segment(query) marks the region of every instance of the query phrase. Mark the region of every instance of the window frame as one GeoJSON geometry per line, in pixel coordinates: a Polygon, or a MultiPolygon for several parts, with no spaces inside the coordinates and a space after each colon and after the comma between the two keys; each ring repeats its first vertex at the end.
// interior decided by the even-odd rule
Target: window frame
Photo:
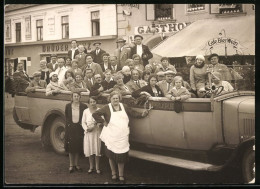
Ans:
{"type": "Polygon", "coordinates": [[[91,24],[92,36],[100,36],[100,11],[98,10],[96,11],[91,11],[91,24]],[[99,13],[99,17],[94,19],[92,18],[92,14],[94,13],[97,12],[99,13]],[[95,29],[96,34],[94,34],[94,27],[95,29]]]}
{"type": "Polygon", "coordinates": [[[206,10],[206,4],[186,4],[185,8],[185,12],[188,14],[191,14],[205,12],[206,10]],[[203,5],[204,7],[204,9],[199,8],[199,6],[198,6],[195,8],[189,8],[189,5],[203,5]],[[187,9],[194,9],[189,11],[190,10],[187,9]]]}
{"type": "Polygon", "coordinates": [[[154,4],[154,20],[158,21],[159,20],[173,20],[174,19],[173,14],[174,5],[172,4],[167,4],[172,6],[171,7],[170,9],[169,7],[170,11],[170,18],[167,16],[166,18],[168,19],[158,19],[161,18],[165,18],[163,17],[157,17],[158,11],[157,6],[162,4],[154,4]]]}
{"type": "Polygon", "coordinates": [[[21,22],[19,22],[15,23],[16,39],[16,43],[20,43],[21,41],[21,36],[22,38],[21,31],[21,22]],[[18,32],[19,30],[19,41],[17,40],[18,32]],[[18,23],[20,26],[20,27],[18,30],[17,27],[18,23]]]}
{"type": "Polygon", "coordinates": [[[43,19],[38,19],[37,21],[36,19],[36,33],[37,41],[42,41],[43,39],[43,19]],[[40,25],[39,27],[37,22],[40,21],[42,22],[41,27],[40,25]],[[38,30],[40,30],[40,39],[38,35],[39,34],[38,30]]]}
{"type": "Polygon", "coordinates": [[[64,15],[66,16],[61,16],[61,27],[62,29],[61,28],[62,32],[62,39],[68,39],[69,37],[69,15],[64,15]],[[66,23],[63,23],[63,18],[64,18],[67,17],[68,18],[66,23]]]}

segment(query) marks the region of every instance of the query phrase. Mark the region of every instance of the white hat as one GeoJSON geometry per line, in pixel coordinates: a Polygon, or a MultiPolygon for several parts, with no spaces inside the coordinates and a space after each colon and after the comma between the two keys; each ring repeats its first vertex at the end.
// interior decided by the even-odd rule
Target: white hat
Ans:
{"type": "Polygon", "coordinates": [[[58,75],[57,76],[59,75],[55,72],[51,72],[49,76],[50,78],[54,75],[58,75]]]}
{"type": "Polygon", "coordinates": [[[198,55],[197,54],[196,59],[200,59],[204,61],[205,61],[205,57],[202,55],[198,55]]]}

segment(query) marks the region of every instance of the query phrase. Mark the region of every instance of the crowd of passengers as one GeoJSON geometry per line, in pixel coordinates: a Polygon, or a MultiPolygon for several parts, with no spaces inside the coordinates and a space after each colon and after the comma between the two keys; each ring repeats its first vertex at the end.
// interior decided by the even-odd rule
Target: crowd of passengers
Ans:
{"type": "Polygon", "coordinates": [[[119,47],[115,50],[113,56],[102,50],[100,42],[95,42],[94,45],[96,49],[90,52],[86,51],[83,45],[77,45],[77,41],[74,40],[71,42],[72,48],[68,53],[66,60],[59,58],[54,54],[51,57],[51,62],[47,63],[45,60],[41,60],[39,66],[40,70],[32,74],[32,81],[23,69],[23,63],[18,63],[17,70],[13,75],[16,91],[34,92],[37,89],[46,89],[46,95],[48,96],[67,91],[90,92],[90,96],[107,96],[113,91],[119,91],[123,96],[127,95],[131,95],[136,98],[140,96],[166,97],[174,101],[182,101],[192,97],[203,97],[205,93],[210,87],[210,83],[215,87],[223,86],[222,94],[233,91],[233,87],[229,82],[231,79],[231,75],[226,65],[219,63],[219,58],[217,54],[211,54],[209,57],[210,65],[205,65],[205,57],[202,55],[196,55],[195,63],[190,69],[190,83],[184,81],[181,73],[177,73],[175,67],[170,64],[167,57],[161,58],[161,63],[156,65],[148,62],[153,56],[148,47],[142,44],[142,36],[136,34],[135,39],[135,46],[131,47],[126,45],[124,39],[120,38],[117,41],[119,47]]]}
{"type": "Polygon", "coordinates": [[[127,46],[124,39],[120,38],[117,41],[119,47],[115,50],[113,55],[108,54],[107,52],[101,49],[101,42],[94,43],[95,49],[90,52],[81,45],[77,46],[77,41],[71,41],[72,48],[68,53],[68,58],[65,60],[54,55],[51,56],[51,62],[47,63],[45,60],[41,60],[39,65],[40,70],[32,74],[32,81],[24,70],[23,63],[18,63],[17,70],[13,75],[16,92],[24,92],[28,93],[33,92],[37,89],[46,89],[46,96],[51,96],[68,91],[72,91],[71,103],[67,104],[65,110],[66,125],[65,128],[65,149],[69,154],[69,173],[76,171],[82,171],[78,161],[80,152],[83,147],[85,156],[89,158],[89,174],[93,173],[102,174],[99,165],[100,157],[103,153],[108,157],[113,181],[118,179],[124,183],[124,164],[128,161],[129,143],[129,117],[144,118],[149,114],[149,110],[138,112],[124,104],[120,103],[122,96],[130,95],[135,98],[144,97],[166,97],[173,101],[184,101],[191,97],[203,97],[208,88],[223,86],[223,93],[230,92],[234,89],[228,81],[232,79],[228,69],[225,65],[219,63],[219,58],[217,54],[213,54],[209,56],[210,65],[205,65],[205,57],[202,55],[196,55],[195,63],[190,69],[190,83],[184,81],[182,75],[178,73],[173,65],[169,64],[169,60],[165,57],[161,58],[161,63],[157,65],[151,64],[147,61],[153,57],[148,47],[142,44],[142,35],[134,36],[135,42],[135,46],[127,46]],[[97,108],[97,98],[104,97],[109,100],[109,103],[101,108],[97,108]],[[88,106],[80,101],[81,92],[89,92],[88,106]]]}

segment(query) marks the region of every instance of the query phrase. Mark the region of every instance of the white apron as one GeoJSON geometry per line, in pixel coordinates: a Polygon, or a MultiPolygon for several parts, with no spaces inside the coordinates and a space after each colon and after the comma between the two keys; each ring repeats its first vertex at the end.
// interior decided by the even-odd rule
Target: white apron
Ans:
{"type": "Polygon", "coordinates": [[[111,114],[111,116],[110,121],[107,126],[104,126],[101,133],[100,138],[105,144],[108,149],[113,152],[119,154],[124,153],[129,151],[129,129],[128,125],[129,123],[129,119],[127,115],[123,105],[120,103],[119,104],[121,108],[121,111],[114,112],[111,103],[108,104],[111,114]]]}

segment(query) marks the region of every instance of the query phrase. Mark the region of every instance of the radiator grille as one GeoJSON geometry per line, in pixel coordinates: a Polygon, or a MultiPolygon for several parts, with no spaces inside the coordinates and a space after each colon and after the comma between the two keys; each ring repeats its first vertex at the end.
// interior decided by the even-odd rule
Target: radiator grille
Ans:
{"type": "Polygon", "coordinates": [[[243,119],[243,135],[244,137],[255,136],[255,119],[243,119]]]}

